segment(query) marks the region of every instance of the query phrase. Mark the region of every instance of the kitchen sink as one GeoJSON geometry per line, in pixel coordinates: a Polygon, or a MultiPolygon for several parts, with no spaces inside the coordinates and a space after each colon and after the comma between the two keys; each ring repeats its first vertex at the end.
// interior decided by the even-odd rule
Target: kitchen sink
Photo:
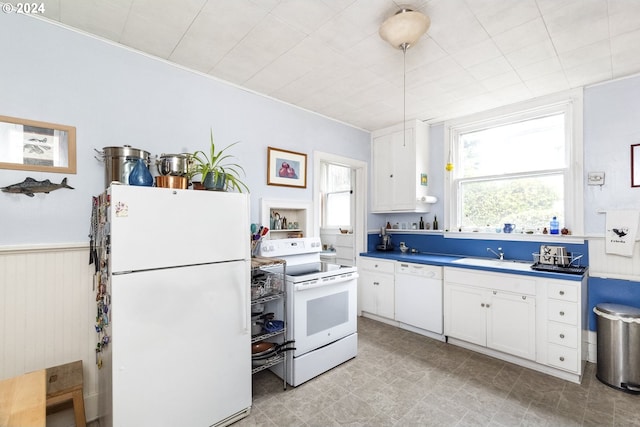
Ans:
{"type": "Polygon", "coordinates": [[[451,262],[456,264],[492,268],[522,271],[531,271],[531,263],[526,261],[512,260],[505,260],[482,258],[474,258],[471,257],[467,258],[462,258],[451,262]]]}

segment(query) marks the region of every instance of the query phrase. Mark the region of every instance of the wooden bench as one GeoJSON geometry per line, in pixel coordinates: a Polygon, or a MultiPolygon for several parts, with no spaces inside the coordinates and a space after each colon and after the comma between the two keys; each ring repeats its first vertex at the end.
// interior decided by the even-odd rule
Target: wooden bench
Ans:
{"type": "Polygon", "coordinates": [[[54,413],[69,407],[66,403],[72,402],[75,419],[75,423],[77,427],[86,427],[86,423],[83,393],[83,373],[82,360],[49,368],[46,369],[46,398],[47,414],[54,413]]]}

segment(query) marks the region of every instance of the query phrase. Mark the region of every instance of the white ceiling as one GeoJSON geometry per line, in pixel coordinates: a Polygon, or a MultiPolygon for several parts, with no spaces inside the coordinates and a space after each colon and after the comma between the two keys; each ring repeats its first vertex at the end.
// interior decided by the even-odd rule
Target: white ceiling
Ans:
{"type": "MultiPolygon", "coordinates": [[[[398,3],[390,0],[47,0],[45,17],[269,96],[367,130],[373,130],[401,122],[403,115],[403,52],[395,49],[378,37],[379,24],[398,10],[398,3]]],[[[621,77],[640,72],[640,0],[416,0],[409,6],[431,17],[431,28],[406,55],[406,117],[432,121],[459,116],[555,92],[621,77]]]]}

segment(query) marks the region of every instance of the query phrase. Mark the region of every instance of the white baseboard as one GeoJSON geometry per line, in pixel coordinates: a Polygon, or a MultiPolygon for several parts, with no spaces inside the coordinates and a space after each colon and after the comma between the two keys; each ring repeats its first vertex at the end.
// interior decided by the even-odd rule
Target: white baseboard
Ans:
{"type": "Polygon", "coordinates": [[[446,340],[444,335],[436,333],[412,326],[395,320],[382,317],[366,312],[362,312],[359,314],[363,317],[369,318],[389,325],[410,331],[433,339],[444,342],[446,340]]]}

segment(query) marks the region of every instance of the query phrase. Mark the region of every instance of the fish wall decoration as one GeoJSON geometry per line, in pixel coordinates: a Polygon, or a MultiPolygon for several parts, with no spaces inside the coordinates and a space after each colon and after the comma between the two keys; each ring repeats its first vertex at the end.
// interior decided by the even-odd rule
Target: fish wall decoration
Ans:
{"type": "Polygon", "coordinates": [[[0,188],[4,192],[22,194],[24,194],[30,197],[34,197],[34,193],[49,193],[60,188],[75,189],[67,184],[67,178],[65,177],[60,184],[53,183],[48,179],[42,181],[38,181],[28,176],[23,182],[0,188]]]}

